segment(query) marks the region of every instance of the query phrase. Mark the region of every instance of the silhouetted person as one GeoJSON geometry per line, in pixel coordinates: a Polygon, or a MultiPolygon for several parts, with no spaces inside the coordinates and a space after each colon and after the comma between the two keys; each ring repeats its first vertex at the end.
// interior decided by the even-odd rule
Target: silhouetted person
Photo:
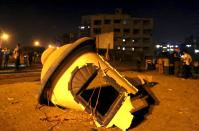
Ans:
{"type": "Polygon", "coordinates": [[[28,54],[29,66],[33,65],[32,64],[34,54],[33,51],[30,51],[28,54]]]}
{"type": "Polygon", "coordinates": [[[184,51],[183,54],[183,59],[182,57],[183,63],[183,75],[185,79],[186,79],[192,76],[191,71],[191,66],[192,58],[190,54],[186,51],[184,51]]]}
{"type": "Polygon", "coordinates": [[[143,52],[139,52],[137,56],[136,61],[137,71],[140,72],[141,72],[141,68],[144,56],[143,57],[143,52]]]}
{"type": "Polygon", "coordinates": [[[10,52],[9,51],[6,47],[4,50],[4,65],[3,63],[5,69],[6,67],[7,69],[9,58],[10,52]]]}
{"type": "Polygon", "coordinates": [[[16,70],[18,70],[20,65],[20,58],[21,52],[20,45],[19,42],[13,52],[14,57],[15,61],[15,66],[16,70]]]}
{"type": "Polygon", "coordinates": [[[179,76],[180,70],[181,63],[180,65],[181,61],[180,63],[180,50],[181,49],[177,48],[175,50],[174,48],[174,53],[172,54],[173,56],[174,72],[174,75],[177,76],[179,76]]]}
{"type": "Polygon", "coordinates": [[[2,66],[3,57],[3,53],[1,47],[0,50],[0,70],[2,66]]]}
{"type": "Polygon", "coordinates": [[[142,62],[140,57],[139,56],[136,60],[137,71],[140,72],[141,72],[141,62],[142,62]]]}

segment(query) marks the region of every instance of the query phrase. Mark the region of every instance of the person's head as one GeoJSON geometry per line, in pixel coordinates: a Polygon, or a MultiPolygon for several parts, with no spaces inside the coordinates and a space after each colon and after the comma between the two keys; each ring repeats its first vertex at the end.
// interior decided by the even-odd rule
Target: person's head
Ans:
{"type": "Polygon", "coordinates": [[[20,43],[17,43],[17,47],[20,47],[20,43]]]}
{"type": "Polygon", "coordinates": [[[176,51],[174,52],[180,52],[180,49],[178,48],[173,49],[176,51]]]}
{"type": "Polygon", "coordinates": [[[187,49],[184,49],[183,51],[184,55],[185,53],[189,53],[187,49]]]}

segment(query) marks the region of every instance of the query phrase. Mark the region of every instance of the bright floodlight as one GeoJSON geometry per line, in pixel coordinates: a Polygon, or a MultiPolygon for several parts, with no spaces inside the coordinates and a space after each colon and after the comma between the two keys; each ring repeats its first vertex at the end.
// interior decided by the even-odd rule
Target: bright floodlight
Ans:
{"type": "Polygon", "coordinates": [[[195,54],[198,54],[199,52],[199,50],[197,49],[195,49],[195,54]]]}
{"type": "Polygon", "coordinates": [[[156,45],[156,48],[160,48],[162,46],[160,45],[156,45]]]}
{"type": "Polygon", "coordinates": [[[39,46],[40,45],[39,41],[35,41],[34,44],[35,46],[39,46]]]}
{"type": "Polygon", "coordinates": [[[48,46],[48,48],[52,48],[53,47],[50,43],[48,46]]]}
{"type": "Polygon", "coordinates": [[[9,35],[5,33],[3,34],[2,35],[2,39],[4,40],[8,40],[9,36],[9,35]]]}

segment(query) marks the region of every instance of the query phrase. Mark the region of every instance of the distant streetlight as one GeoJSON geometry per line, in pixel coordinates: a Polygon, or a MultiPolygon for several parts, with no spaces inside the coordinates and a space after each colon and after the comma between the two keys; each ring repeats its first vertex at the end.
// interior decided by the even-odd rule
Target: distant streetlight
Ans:
{"type": "Polygon", "coordinates": [[[48,48],[52,48],[53,47],[50,43],[48,46],[48,48]]]}
{"type": "Polygon", "coordinates": [[[35,41],[34,44],[36,46],[40,46],[40,42],[39,41],[35,41]]]}
{"type": "Polygon", "coordinates": [[[0,41],[0,48],[2,48],[2,45],[3,41],[7,41],[9,39],[9,35],[5,33],[4,32],[1,36],[0,41]]]}
{"type": "Polygon", "coordinates": [[[9,36],[8,34],[4,33],[3,33],[1,37],[3,41],[4,40],[8,40],[9,36]]]}

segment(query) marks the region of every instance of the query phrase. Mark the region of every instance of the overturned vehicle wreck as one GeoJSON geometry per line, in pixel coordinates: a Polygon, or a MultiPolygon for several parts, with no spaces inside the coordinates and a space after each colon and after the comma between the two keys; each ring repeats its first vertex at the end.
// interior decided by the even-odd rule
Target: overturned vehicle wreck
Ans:
{"type": "Polygon", "coordinates": [[[145,80],[139,78],[138,80],[134,79],[125,78],[121,75],[108,63],[99,55],[96,52],[95,44],[95,40],[91,38],[85,37],[78,40],[73,43],[69,44],[63,46],[58,49],[54,48],[48,48],[42,55],[42,62],[43,66],[41,74],[41,84],[42,88],[41,93],[39,99],[40,104],[52,105],[56,105],[60,107],[67,108],[75,109],[85,111],[93,116],[95,122],[97,127],[103,126],[107,128],[114,125],[118,127],[123,130],[129,129],[133,119],[133,114],[139,110],[150,106],[149,101],[155,102],[154,97],[147,89],[140,87],[140,85],[144,85],[145,80]]]}

